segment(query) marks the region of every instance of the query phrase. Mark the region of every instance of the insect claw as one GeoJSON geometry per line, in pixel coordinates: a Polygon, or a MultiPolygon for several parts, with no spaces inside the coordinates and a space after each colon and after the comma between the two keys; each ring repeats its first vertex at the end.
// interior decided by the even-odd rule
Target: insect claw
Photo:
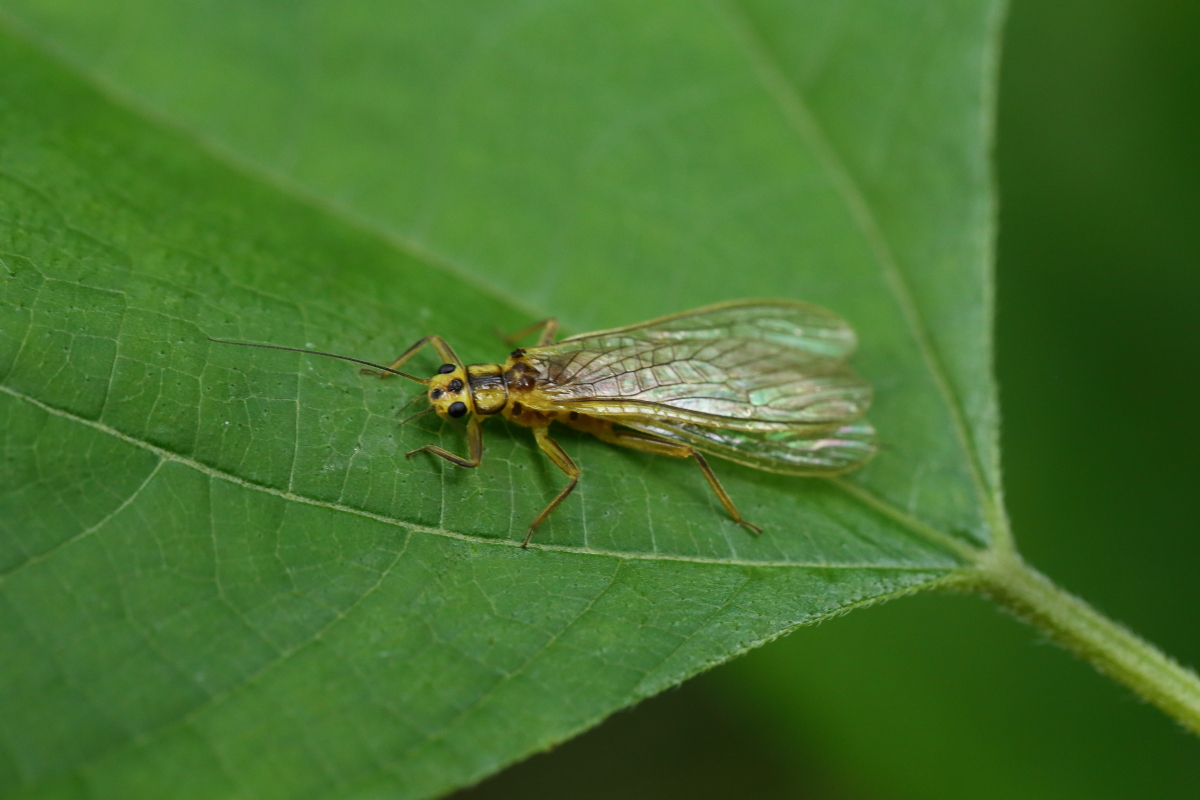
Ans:
{"type": "Polygon", "coordinates": [[[742,526],[746,528],[756,536],[761,536],[763,532],[761,527],[748,522],[744,520],[738,520],[738,523],[742,526]]]}

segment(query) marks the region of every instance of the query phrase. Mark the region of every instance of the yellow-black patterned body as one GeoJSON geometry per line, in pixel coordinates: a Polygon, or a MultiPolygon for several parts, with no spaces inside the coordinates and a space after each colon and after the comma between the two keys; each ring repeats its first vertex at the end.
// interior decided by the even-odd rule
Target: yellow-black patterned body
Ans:
{"type": "Polygon", "coordinates": [[[876,453],[875,431],[862,417],[871,402],[871,386],[845,364],[857,345],[853,329],[841,318],[822,308],[792,301],[746,300],[714,305],[629,326],[555,340],[557,321],[548,318],[508,338],[510,342],[540,330],[536,346],[514,350],[503,364],[465,365],[441,336],[426,336],[385,367],[373,365],[383,378],[394,373],[426,385],[431,408],[446,419],[467,419],[468,456],[463,457],[429,444],[407,455],[428,452],[465,468],[480,465],[483,451],[482,424],[496,414],[530,428],[543,451],[571,480],[531,523],[522,546],[527,546],[535,530],[571,492],[579,481],[580,470],[547,431],[554,421],[588,432],[607,442],[647,452],[694,459],[733,520],[758,534],[760,529],[743,519],[702,454],[706,453],[767,471],[798,475],[834,475],[859,467],[876,453]],[[398,369],[427,344],[444,362],[432,379],[419,379],[398,369]]]}

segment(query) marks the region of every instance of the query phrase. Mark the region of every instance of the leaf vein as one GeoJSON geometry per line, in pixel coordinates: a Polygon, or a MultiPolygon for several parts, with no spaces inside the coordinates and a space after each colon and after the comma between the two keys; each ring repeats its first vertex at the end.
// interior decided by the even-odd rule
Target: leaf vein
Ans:
{"type": "Polygon", "coordinates": [[[1006,529],[997,499],[989,488],[973,438],[968,428],[962,404],[946,373],[942,360],[929,333],[920,308],[914,298],[892,249],[862,189],[824,133],[818,121],[796,86],[789,80],[765,41],[736,0],[713,0],[743,47],[766,91],[780,107],[781,112],[816,157],[845,203],[890,287],[925,363],[946,406],[990,530],[997,535],[1003,535],[1006,529]]]}
{"type": "MultiPolygon", "coordinates": [[[[160,458],[143,480],[126,499],[95,523],[43,552],[32,556],[0,573],[0,585],[4,584],[12,576],[40,562],[50,558],[63,549],[92,535],[127,508],[153,480],[167,459],[160,458]]],[[[0,386],[0,390],[8,388],[0,386]]]]}
{"type": "MultiPolygon", "coordinates": [[[[413,532],[439,536],[475,544],[520,548],[520,540],[482,537],[414,523],[365,510],[329,502],[255,483],[187,457],[138,439],[103,423],[54,407],[1,383],[0,392],[33,405],[48,413],[89,427],[155,454],[163,460],[182,464],[211,477],[254,491],[258,491],[290,501],[339,512],[352,514],[413,532]]],[[[928,571],[942,569],[952,571],[962,567],[956,551],[948,554],[945,563],[879,562],[829,563],[824,562],[776,561],[607,550],[574,546],[531,543],[528,549],[630,560],[646,560],[731,566],[774,568],[928,571]]],[[[877,509],[891,509],[893,518],[902,523],[906,516],[876,497],[873,507],[877,509]]],[[[942,538],[953,541],[952,537],[940,532],[939,543],[942,538]]],[[[929,526],[915,531],[923,536],[929,526]]]]}

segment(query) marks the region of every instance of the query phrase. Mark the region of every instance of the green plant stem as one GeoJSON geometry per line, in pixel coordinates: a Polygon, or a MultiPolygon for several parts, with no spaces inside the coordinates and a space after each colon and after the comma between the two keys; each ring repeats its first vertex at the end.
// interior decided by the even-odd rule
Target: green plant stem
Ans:
{"type": "Polygon", "coordinates": [[[1016,553],[995,551],[982,556],[969,588],[981,592],[1046,633],[1054,639],[1094,665],[1098,670],[1125,685],[1175,719],[1195,734],[1200,735],[1200,677],[1124,627],[1102,615],[1085,602],[1061,589],[1046,577],[1028,565],[1016,553]]]}

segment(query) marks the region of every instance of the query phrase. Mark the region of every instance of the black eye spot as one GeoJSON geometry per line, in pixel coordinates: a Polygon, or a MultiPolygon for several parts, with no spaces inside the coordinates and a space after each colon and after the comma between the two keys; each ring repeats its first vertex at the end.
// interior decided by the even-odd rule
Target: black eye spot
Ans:
{"type": "Polygon", "coordinates": [[[463,388],[463,383],[459,378],[455,378],[448,384],[447,389],[452,393],[456,393],[460,392],[463,388]]]}
{"type": "Polygon", "coordinates": [[[510,352],[510,358],[515,359],[522,358],[525,354],[526,350],[519,348],[510,352]]]}
{"type": "Polygon", "coordinates": [[[465,403],[459,401],[451,404],[447,410],[450,417],[455,418],[459,418],[466,414],[467,410],[465,403]]]}
{"type": "Polygon", "coordinates": [[[437,369],[438,374],[447,374],[456,370],[456,366],[452,364],[443,364],[437,369]]]}
{"type": "Polygon", "coordinates": [[[431,400],[437,400],[441,398],[444,392],[440,389],[434,389],[430,394],[431,400]]]}

